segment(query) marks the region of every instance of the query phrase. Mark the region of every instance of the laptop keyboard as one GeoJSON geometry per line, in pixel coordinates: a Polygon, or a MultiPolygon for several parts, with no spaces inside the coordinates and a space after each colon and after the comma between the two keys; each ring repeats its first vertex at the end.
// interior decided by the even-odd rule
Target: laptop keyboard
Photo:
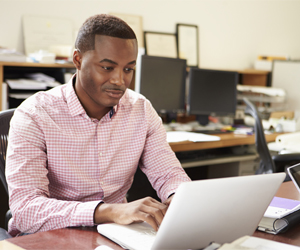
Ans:
{"type": "Polygon", "coordinates": [[[134,233],[135,234],[133,234],[129,232],[126,237],[124,233],[124,235],[127,239],[126,240],[130,241],[138,248],[136,249],[144,250],[148,249],[150,250],[152,246],[156,235],[156,231],[152,230],[146,230],[148,231],[138,232],[138,235],[134,233]]]}
{"type": "Polygon", "coordinates": [[[153,244],[157,232],[154,229],[147,225],[144,225],[144,223],[136,223],[138,224],[133,224],[126,226],[119,225],[113,224],[103,224],[98,226],[98,232],[117,243],[122,247],[126,249],[131,248],[129,249],[142,250],[150,250],[153,244]]]}

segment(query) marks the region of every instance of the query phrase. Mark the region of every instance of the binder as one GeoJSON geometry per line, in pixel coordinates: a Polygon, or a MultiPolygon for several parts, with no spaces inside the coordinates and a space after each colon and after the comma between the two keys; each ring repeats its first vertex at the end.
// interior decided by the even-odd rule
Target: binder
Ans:
{"type": "Polygon", "coordinates": [[[286,232],[290,228],[296,224],[300,223],[300,201],[296,200],[289,199],[277,197],[274,197],[258,226],[258,230],[273,234],[276,234],[286,232]]]}

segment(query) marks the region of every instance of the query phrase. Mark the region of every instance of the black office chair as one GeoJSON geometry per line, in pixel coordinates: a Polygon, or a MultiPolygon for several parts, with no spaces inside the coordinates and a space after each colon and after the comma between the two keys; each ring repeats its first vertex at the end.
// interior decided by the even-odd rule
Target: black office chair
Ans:
{"type": "MultiPolygon", "coordinates": [[[[243,100],[246,104],[245,114],[251,115],[255,120],[255,127],[254,125],[255,133],[255,142],[257,151],[260,157],[260,162],[258,170],[257,169],[256,174],[263,174],[279,172],[286,172],[286,167],[293,165],[300,162],[300,154],[290,154],[276,155],[272,157],[269,151],[265,137],[264,130],[259,113],[255,105],[246,98],[243,98],[243,100]]],[[[285,181],[291,180],[287,174],[285,181]]]]}
{"type": "MultiPolygon", "coordinates": [[[[15,109],[8,109],[10,110],[5,110],[0,112],[0,178],[4,188],[8,196],[8,189],[6,180],[5,175],[5,165],[7,146],[8,138],[8,134],[10,125],[10,121],[15,109]]],[[[7,238],[9,237],[9,235],[6,231],[9,219],[11,218],[11,213],[9,209],[5,217],[5,229],[0,228],[0,239],[7,238]]]]}

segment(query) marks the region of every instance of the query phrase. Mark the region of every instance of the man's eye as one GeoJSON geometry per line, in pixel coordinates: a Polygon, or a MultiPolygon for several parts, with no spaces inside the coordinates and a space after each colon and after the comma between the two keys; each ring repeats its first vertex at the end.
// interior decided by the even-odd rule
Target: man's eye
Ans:
{"type": "Polygon", "coordinates": [[[124,71],[129,72],[133,71],[135,69],[133,68],[125,68],[124,71]]]}
{"type": "Polygon", "coordinates": [[[103,69],[109,71],[113,69],[114,68],[110,67],[102,66],[103,69]]]}

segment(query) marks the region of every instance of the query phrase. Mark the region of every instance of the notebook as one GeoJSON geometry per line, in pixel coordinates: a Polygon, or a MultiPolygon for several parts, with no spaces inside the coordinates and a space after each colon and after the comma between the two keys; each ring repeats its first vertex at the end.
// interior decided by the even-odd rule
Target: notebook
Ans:
{"type": "Polygon", "coordinates": [[[102,224],[97,226],[98,232],[122,246],[126,249],[135,250],[141,250],[170,249],[175,250],[198,249],[204,248],[212,242],[222,244],[231,242],[240,237],[253,234],[277,190],[285,178],[285,173],[276,173],[272,174],[244,176],[202,180],[182,183],[177,190],[157,233],[153,235],[153,231],[147,223],[138,223],[125,226],[114,224],[116,223],[102,224]],[[148,240],[142,237],[150,238],[148,240]]]}

